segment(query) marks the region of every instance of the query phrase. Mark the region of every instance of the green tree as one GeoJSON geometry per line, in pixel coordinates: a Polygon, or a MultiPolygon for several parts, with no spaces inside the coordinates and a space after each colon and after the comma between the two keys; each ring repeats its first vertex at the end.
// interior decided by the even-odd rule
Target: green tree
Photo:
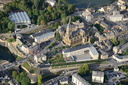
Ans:
{"type": "Polygon", "coordinates": [[[61,19],[66,18],[66,13],[64,13],[61,15],[61,19]]]}
{"type": "Polygon", "coordinates": [[[12,71],[12,77],[16,79],[17,73],[17,71],[12,71]]]}
{"type": "Polygon", "coordinates": [[[58,29],[59,23],[57,22],[55,22],[55,28],[58,29]]]}
{"type": "Polygon", "coordinates": [[[78,69],[78,74],[81,75],[87,75],[88,71],[89,73],[89,68],[88,64],[85,64],[78,69]]]}
{"type": "Polygon", "coordinates": [[[111,41],[114,46],[117,46],[119,43],[117,39],[118,38],[113,38],[111,41]]]}
{"type": "Polygon", "coordinates": [[[43,20],[41,20],[40,24],[41,22],[41,25],[46,25],[45,21],[43,20]]]}
{"type": "Polygon", "coordinates": [[[47,9],[50,13],[52,11],[52,7],[49,5],[47,9]]]}
{"type": "Polygon", "coordinates": [[[59,32],[56,32],[55,37],[57,41],[60,41],[60,37],[61,39],[59,32]]]}
{"type": "Polygon", "coordinates": [[[33,0],[34,4],[35,7],[38,8],[39,0],[33,0]]]}
{"type": "Polygon", "coordinates": [[[42,83],[42,75],[38,75],[38,85],[41,85],[42,83]]]}
{"type": "Polygon", "coordinates": [[[92,45],[95,41],[95,37],[92,37],[90,40],[90,41],[92,45]]]}
{"type": "Polygon", "coordinates": [[[20,74],[16,76],[16,80],[22,85],[30,85],[30,79],[28,78],[26,73],[25,72],[21,72],[20,74]]]}
{"type": "Polygon", "coordinates": [[[17,82],[20,82],[20,75],[17,75],[16,78],[17,82]]]}

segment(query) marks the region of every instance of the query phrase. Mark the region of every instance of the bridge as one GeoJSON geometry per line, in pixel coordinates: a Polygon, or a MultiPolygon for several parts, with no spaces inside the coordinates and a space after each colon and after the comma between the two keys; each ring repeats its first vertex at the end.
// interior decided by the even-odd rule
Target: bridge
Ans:
{"type": "Polygon", "coordinates": [[[28,57],[21,59],[14,62],[5,64],[1,66],[0,67],[0,71],[3,71],[11,68],[17,66],[15,65],[20,65],[25,62],[27,62],[28,58],[28,57]]]}

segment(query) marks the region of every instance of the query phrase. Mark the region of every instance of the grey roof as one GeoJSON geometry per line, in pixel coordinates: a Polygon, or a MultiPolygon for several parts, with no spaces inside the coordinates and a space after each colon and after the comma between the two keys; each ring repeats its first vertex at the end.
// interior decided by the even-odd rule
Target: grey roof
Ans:
{"type": "Polygon", "coordinates": [[[77,50],[89,47],[91,47],[91,45],[79,45],[81,46],[77,46],[72,48],[65,49],[62,51],[67,52],[76,51],[77,50]]]}
{"type": "Polygon", "coordinates": [[[82,83],[82,84],[87,85],[92,85],[89,83],[84,79],[76,73],[72,75],[74,77],[82,83]]]}
{"type": "Polygon", "coordinates": [[[15,13],[11,13],[9,14],[9,18],[12,22],[17,23],[24,23],[31,24],[30,18],[29,17],[27,13],[25,12],[19,12],[15,13]]]}
{"type": "Polygon", "coordinates": [[[30,36],[35,37],[40,36],[47,33],[52,32],[51,30],[47,29],[48,30],[43,30],[40,32],[36,33],[30,36]]]}
{"type": "Polygon", "coordinates": [[[68,76],[63,76],[65,77],[60,77],[62,78],[58,81],[63,82],[68,81],[68,76]]]}
{"type": "Polygon", "coordinates": [[[128,41],[127,43],[121,46],[120,49],[122,51],[126,50],[128,47],[128,41]]]}
{"type": "Polygon", "coordinates": [[[98,54],[98,53],[94,46],[92,45],[79,45],[81,46],[77,46],[72,48],[64,49],[63,52],[66,52],[64,53],[69,52],[70,52],[82,49],[87,48],[89,48],[93,55],[98,54]]]}
{"type": "Polygon", "coordinates": [[[92,71],[92,76],[104,77],[104,72],[98,71],[92,71]]]}
{"type": "Polygon", "coordinates": [[[46,37],[47,37],[54,34],[54,32],[51,32],[44,34],[40,36],[36,37],[36,39],[40,39],[46,37]]]}
{"type": "Polygon", "coordinates": [[[100,24],[104,26],[106,28],[110,27],[109,26],[109,25],[102,21],[101,22],[100,24]]]}
{"type": "Polygon", "coordinates": [[[80,29],[76,29],[78,30],[72,32],[72,36],[79,33],[80,31],[80,29]]]}
{"type": "Polygon", "coordinates": [[[74,57],[76,62],[85,61],[91,60],[92,59],[90,54],[85,54],[81,55],[75,55],[74,57]]]}

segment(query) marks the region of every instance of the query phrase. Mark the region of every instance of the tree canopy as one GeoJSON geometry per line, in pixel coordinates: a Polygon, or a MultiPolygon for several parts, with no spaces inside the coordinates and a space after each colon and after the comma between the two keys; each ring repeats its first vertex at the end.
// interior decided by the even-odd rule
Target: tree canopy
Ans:
{"type": "Polygon", "coordinates": [[[38,75],[38,85],[41,85],[42,83],[42,75],[38,75]]]}
{"type": "Polygon", "coordinates": [[[119,43],[117,39],[118,38],[113,38],[111,41],[114,46],[117,46],[119,43]]]}
{"type": "Polygon", "coordinates": [[[89,68],[88,64],[86,64],[82,65],[80,68],[79,66],[78,73],[80,75],[87,75],[88,71],[89,73],[89,68]]]}
{"type": "Polygon", "coordinates": [[[18,76],[17,72],[18,71],[12,71],[12,77],[16,79],[17,74],[18,76]]]}
{"type": "Polygon", "coordinates": [[[22,85],[30,85],[30,79],[28,78],[26,73],[25,72],[21,72],[20,74],[16,76],[16,80],[22,85]]]}

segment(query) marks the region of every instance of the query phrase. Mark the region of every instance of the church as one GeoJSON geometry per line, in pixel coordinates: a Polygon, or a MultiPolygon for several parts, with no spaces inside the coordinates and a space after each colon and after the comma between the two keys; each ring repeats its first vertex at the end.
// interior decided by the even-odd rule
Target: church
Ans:
{"type": "Polygon", "coordinates": [[[64,34],[62,42],[63,41],[66,45],[71,46],[75,46],[81,44],[85,44],[83,43],[87,42],[87,39],[85,31],[81,28],[77,28],[79,27],[71,24],[70,23],[71,19],[70,19],[64,34]],[[75,30],[74,31],[74,29],[75,29],[75,30]]]}

